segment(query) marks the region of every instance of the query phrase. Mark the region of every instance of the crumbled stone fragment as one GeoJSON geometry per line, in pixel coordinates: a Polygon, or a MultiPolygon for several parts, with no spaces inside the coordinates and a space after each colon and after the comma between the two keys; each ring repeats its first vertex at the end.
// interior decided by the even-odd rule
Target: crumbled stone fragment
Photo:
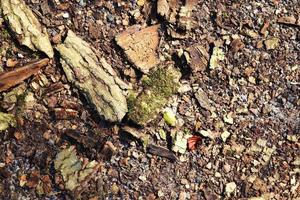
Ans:
{"type": "Polygon", "coordinates": [[[60,52],[61,58],[60,60],[63,68],[68,80],[72,83],[86,96],[89,101],[96,109],[99,115],[104,117],[104,119],[114,122],[117,121],[121,121],[127,111],[127,107],[126,98],[123,93],[122,89],[126,89],[128,87],[117,75],[113,68],[108,64],[104,58],[98,58],[93,50],[88,43],[84,41],[69,30],[64,43],[57,45],[56,49],[60,52]]]}
{"type": "Polygon", "coordinates": [[[187,142],[189,137],[191,137],[191,135],[187,134],[183,133],[185,132],[179,131],[174,134],[176,135],[172,135],[173,140],[173,144],[174,144],[172,148],[172,149],[174,152],[178,152],[182,154],[186,152],[187,146],[187,142]]]}
{"type": "Polygon", "coordinates": [[[9,114],[1,112],[0,113],[0,131],[4,131],[5,130],[10,126],[16,126],[16,122],[15,118],[13,114],[9,114]]]}
{"type": "Polygon", "coordinates": [[[47,54],[48,57],[52,58],[54,54],[47,32],[46,28],[42,27],[40,23],[31,10],[25,3],[25,1],[19,0],[1,0],[1,8],[4,16],[9,26],[16,36],[16,37],[21,44],[26,46],[30,48],[31,50],[35,51],[39,50],[47,54]]]}
{"type": "Polygon", "coordinates": [[[154,67],[159,63],[159,59],[156,51],[158,47],[160,38],[159,35],[158,30],[160,26],[158,25],[151,26],[143,29],[142,30],[140,26],[136,25],[129,28],[120,34],[116,36],[116,41],[119,46],[123,49],[128,59],[140,70],[145,73],[149,72],[150,69],[154,67]]]}
{"type": "Polygon", "coordinates": [[[226,142],[227,138],[230,136],[230,132],[226,131],[224,131],[221,135],[222,141],[225,142],[226,142]]]}
{"type": "Polygon", "coordinates": [[[213,111],[214,109],[211,104],[209,99],[207,95],[204,91],[203,89],[199,88],[197,92],[196,91],[195,96],[201,107],[209,111],[213,111]]]}
{"type": "Polygon", "coordinates": [[[99,166],[98,162],[94,161],[88,162],[87,164],[83,164],[83,162],[77,157],[76,153],[75,146],[71,146],[63,150],[58,153],[54,162],[54,166],[57,171],[61,174],[65,183],[65,188],[71,191],[73,191],[82,186],[87,182],[88,182],[94,173],[98,171],[99,167],[99,166]]]}

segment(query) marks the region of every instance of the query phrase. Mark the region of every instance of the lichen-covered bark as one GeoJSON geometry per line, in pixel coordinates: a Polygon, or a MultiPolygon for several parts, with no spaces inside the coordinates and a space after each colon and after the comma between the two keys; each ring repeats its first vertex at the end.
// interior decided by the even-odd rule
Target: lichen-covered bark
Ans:
{"type": "Polygon", "coordinates": [[[43,28],[33,13],[23,0],[1,0],[0,2],[2,12],[12,31],[15,33],[16,37],[21,44],[26,46],[35,51],[39,50],[47,54],[48,57],[52,58],[54,53],[47,32],[45,28],[43,28]]]}
{"type": "Polygon", "coordinates": [[[170,96],[177,92],[178,87],[179,83],[178,82],[181,75],[180,72],[175,69],[171,65],[165,68],[161,68],[149,74],[149,78],[143,80],[143,84],[144,88],[143,92],[135,99],[129,100],[129,113],[128,115],[130,119],[138,124],[144,125],[148,122],[155,118],[159,112],[167,103],[170,96]]]}
{"type": "Polygon", "coordinates": [[[95,161],[88,162],[84,164],[81,160],[77,157],[75,147],[73,146],[69,146],[71,147],[65,149],[58,153],[54,162],[54,166],[57,171],[62,175],[65,185],[65,188],[71,191],[74,191],[79,188],[84,186],[85,184],[84,183],[88,182],[97,171],[98,171],[99,167],[99,163],[95,161]]]}
{"type": "Polygon", "coordinates": [[[116,121],[121,121],[127,111],[127,107],[126,98],[123,93],[122,89],[126,89],[128,86],[118,78],[112,67],[106,62],[104,58],[99,59],[91,48],[90,45],[75,35],[72,31],[68,31],[68,34],[63,44],[61,44],[56,47],[61,56],[61,63],[68,80],[76,86],[87,98],[95,107],[99,114],[109,121],[115,122],[116,121]]]}

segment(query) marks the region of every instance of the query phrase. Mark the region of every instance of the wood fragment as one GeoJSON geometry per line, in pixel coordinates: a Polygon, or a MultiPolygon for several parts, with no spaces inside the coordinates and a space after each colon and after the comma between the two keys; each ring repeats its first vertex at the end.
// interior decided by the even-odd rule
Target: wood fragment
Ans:
{"type": "Polygon", "coordinates": [[[45,66],[48,64],[49,60],[50,59],[46,58],[28,64],[13,71],[5,72],[1,74],[0,75],[0,92],[7,90],[12,87],[17,85],[24,81],[26,79],[33,75],[34,75],[39,71],[41,67],[45,66]]]}
{"type": "Polygon", "coordinates": [[[127,111],[127,107],[126,98],[123,93],[122,89],[127,89],[128,87],[117,75],[113,68],[108,64],[104,58],[99,59],[95,53],[95,50],[91,48],[89,44],[78,37],[71,31],[69,30],[64,43],[58,45],[56,48],[60,53],[62,59],[60,59],[63,69],[66,74],[68,81],[75,85],[86,97],[89,102],[94,106],[100,116],[104,117],[104,119],[113,122],[122,120],[127,111]]]}
{"type": "Polygon", "coordinates": [[[187,50],[189,54],[189,59],[187,59],[188,63],[189,63],[191,68],[193,72],[197,72],[202,71],[202,72],[207,68],[209,60],[209,55],[205,47],[199,44],[195,44],[188,48],[187,50]]]}
{"type": "Polygon", "coordinates": [[[177,159],[173,152],[170,151],[170,150],[163,147],[158,146],[151,144],[149,144],[147,148],[147,151],[152,154],[167,158],[173,161],[176,161],[177,159]]]}
{"type": "Polygon", "coordinates": [[[21,44],[26,46],[30,48],[31,50],[35,51],[39,50],[47,54],[48,58],[52,58],[54,54],[53,49],[50,42],[46,28],[42,27],[40,23],[29,7],[25,3],[25,1],[21,0],[0,0],[0,7],[7,22],[8,22],[10,29],[15,33],[16,37],[21,44]]]}
{"type": "Polygon", "coordinates": [[[116,36],[116,42],[124,51],[129,60],[140,70],[146,74],[150,69],[154,67],[159,63],[159,59],[156,51],[158,47],[159,43],[159,39],[160,39],[158,31],[160,25],[156,25],[148,27],[143,29],[139,26],[135,25],[127,29],[127,30],[116,36]]]}

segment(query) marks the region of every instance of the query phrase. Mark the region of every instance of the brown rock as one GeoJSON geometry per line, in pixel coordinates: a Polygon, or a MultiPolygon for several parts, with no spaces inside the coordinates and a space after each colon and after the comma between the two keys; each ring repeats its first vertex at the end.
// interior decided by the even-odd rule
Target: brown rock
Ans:
{"type": "Polygon", "coordinates": [[[152,68],[156,66],[159,62],[158,56],[156,51],[158,47],[160,37],[158,31],[160,25],[156,25],[141,29],[140,26],[135,25],[127,29],[127,30],[116,36],[116,41],[119,46],[124,50],[126,55],[131,62],[140,70],[145,73],[146,73],[152,68]]]}

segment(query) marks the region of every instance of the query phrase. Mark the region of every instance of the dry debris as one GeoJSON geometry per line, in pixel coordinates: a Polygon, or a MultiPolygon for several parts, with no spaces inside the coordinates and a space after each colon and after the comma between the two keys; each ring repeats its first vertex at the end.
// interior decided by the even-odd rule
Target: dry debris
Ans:
{"type": "Polygon", "coordinates": [[[10,29],[15,33],[16,37],[21,44],[26,46],[30,48],[31,50],[35,51],[39,50],[45,53],[50,58],[52,58],[54,54],[53,49],[50,42],[46,28],[42,27],[40,23],[29,7],[25,3],[24,1],[20,0],[1,0],[1,6],[2,12],[9,25],[10,29]]]}
{"type": "Polygon", "coordinates": [[[156,66],[159,62],[157,51],[160,39],[158,30],[159,30],[160,25],[156,25],[142,29],[141,27],[136,25],[129,28],[127,30],[116,36],[116,42],[124,51],[129,60],[140,70],[145,73],[149,72],[150,69],[156,66]]]}
{"type": "Polygon", "coordinates": [[[49,61],[50,60],[46,58],[28,64],[22,67],[16,69],[12,71],[6,72],[0,74],[0,92],[4,91],[19,84],[25,80],[26,79],[37,73],[40,69],[42,67],[47,65],[49,61]]]}
{"type": "Polygon", "coordinates": [[[220,62],[224,60],[225,58],[225,56],[223,51],[219,46],[218,48],[217,46],[213,48],[213,52],[210,59],[210,63],[209,65],[210,69],[215,69],[220,67],[220,62]]]}
{"type": "Polygon", "coordinates": [[[191,68],[194,74],[195,73],[200,71],[202,72],[207,69],[208,65],[209,57],[209,55],[205,47],[204,47],[200,44],[196,44],[194,45],[193,45],[187,49],[187,53],[184,54],[187,61],[190,65],[191,68]]]}
{"type": "Polygon", "coordinates": [[[69,31],[64,43],[57,45],[56,49],[60,52],[61,58],[60,60],[68,80],[78,88],[87,98],[97,111],[100,116],[109,121],[121,121],[127,111],[127,107],[126,98],[123,93],[122,89],[127,89],[128,86],[119,78],[113,68],[108,64],[104,58],[99,59],[91,48],[89,44],[78,37],[71,31],[69,31]]]}

